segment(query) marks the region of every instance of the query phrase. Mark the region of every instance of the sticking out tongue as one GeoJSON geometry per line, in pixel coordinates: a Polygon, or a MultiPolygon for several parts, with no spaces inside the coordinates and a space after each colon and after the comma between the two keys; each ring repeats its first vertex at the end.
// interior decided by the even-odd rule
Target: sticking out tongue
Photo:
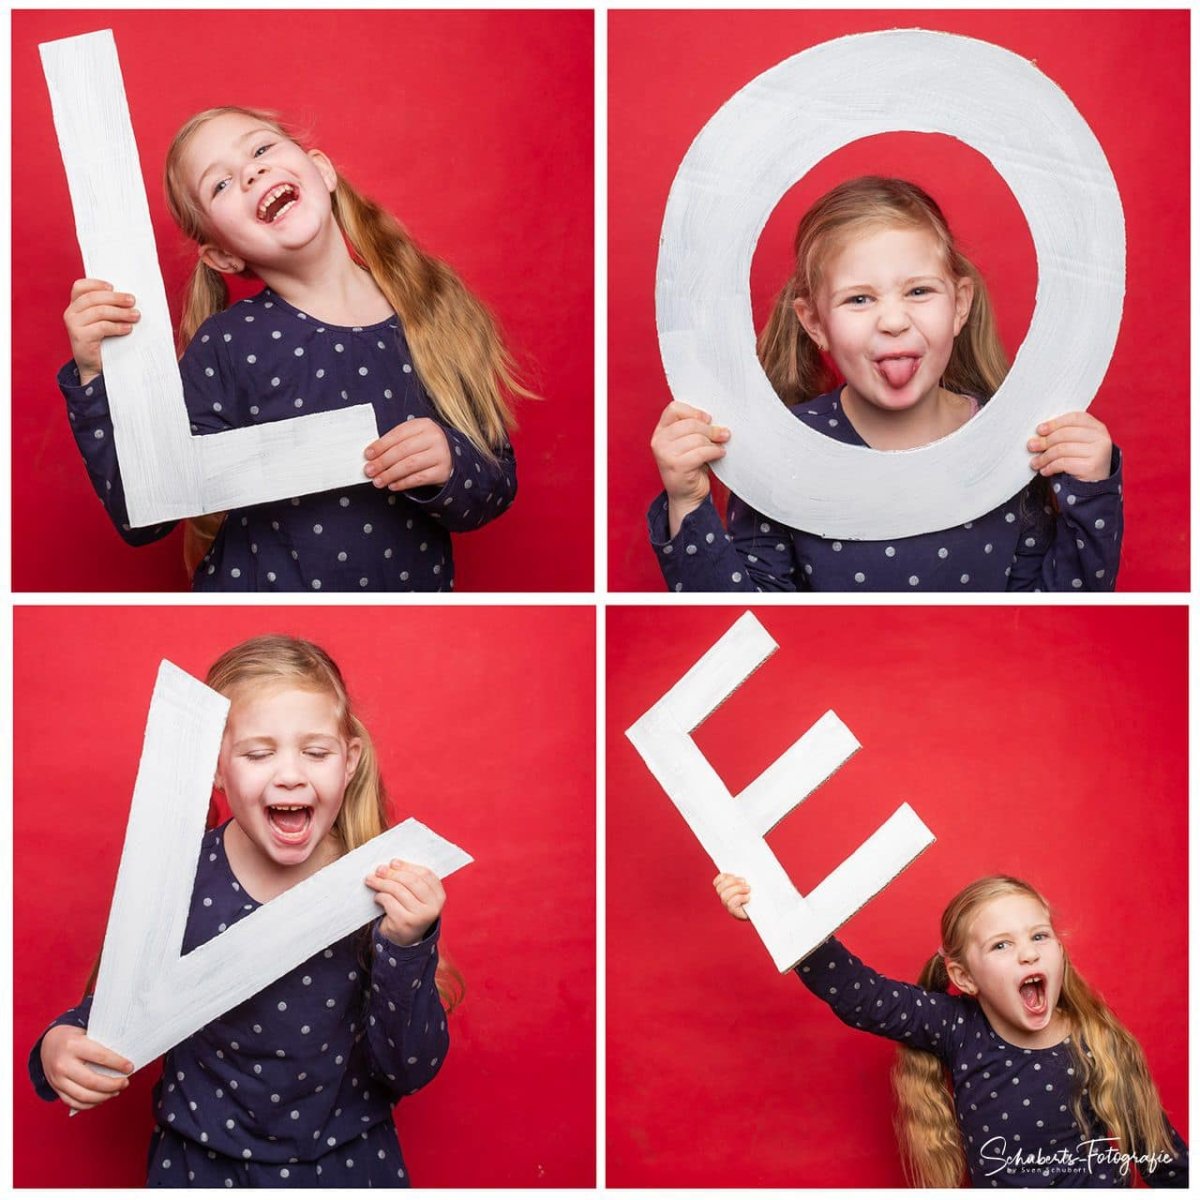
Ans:
{"type": "Polygon", "coordinates": [[[1041,981],[1023,984],[1020,988],[1020,994],[1026,1010],[1031,1013],[1039,1013],[1044,1009],[1045,1003],[1044,988],[1041,981]]]}
{"type": "Polygon", "coordinates": [[[900,389],[907,385],[915,374],[920,364],[920,357],[890,357],[877,360],[875,364],[891,388],[900,389]]]}
{"type": "Polygon", "coordinates": [[[308,808],[286,809],[271,807],[270,814],[272,824],[283,833],[292,834],[298,834],[304,830],[310,817],[308,808]]]}

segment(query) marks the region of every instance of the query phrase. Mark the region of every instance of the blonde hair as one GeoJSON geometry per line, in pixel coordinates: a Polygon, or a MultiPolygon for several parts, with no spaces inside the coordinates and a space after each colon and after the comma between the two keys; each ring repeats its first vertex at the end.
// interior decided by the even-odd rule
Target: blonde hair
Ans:
{"type": "MultiPolygon", "coordinates": [[[[247,689],[283,684],[327,694],[334,700],[341,735],[347,742],[357,738],[361,744],[360,759],[348,784],[333,829],[343,854],[359,847],[389,828],[388,801],[374,747],[368,730],[354,714],[346,685],[337,665],[324,649],[304,639],[269,633],[250,639],[228,650],[212,664],[205,679],[208,686],[230,698],[247,689]]],[[[448,1012],[462,999],[465,988],[461,974],[447,963],[438,963],[436,983],[448,1012]]]]}
{"type": "MultiPolygon", "coordinates": [[[[1075,1090],[1071,1100],[1071,1113],[1084,1136],[1089,1132],[1084,1113],[1084,1091],[1100,1123],[1125,1154],[1174,1153],[1161,1103],[1140,1045],[1072,965],[1063,946],[1064,975],[1058,1010],[1070,1021],[1071,1035],[1068,1045],[1074,1061],[1075,1090]]],[[[907,1172],[916,1187],[958,1187],[964,1182],[966,1160],[947,1073],[937,1055],[901,1045],[892,1076],[897,1103],[896,1130],[907,1172]]],[[[1046,901],[1032,886],[1008,876],[992,876],[972,882],[950,901],[941,920],[942,951],[929,958],[918,979],[919,986],[935,991],[948,991],[947,960],[964,963],[967,934],[978,911],[993,900],[1010,895],[1027,896],[1051,913],[1046,901]]]]}
{"type": "Polygon", "coordinates": [[[938,242],[946,269],[954,279],[969,278],[973,283],[974,297],[966,323],[957,337],[942,380],[946,389],[990,399],[1007,375],[1009,364],[998,333],[985,281],[957,244],[937,203],[922,188],[903,180],[868,175],[844,182],[816,201],[800,221],[794,241],[794,269],[791,277],[776,299],[769,319],[758,340],[758,355],[764,370],[781,399],[790,406],[832,389],[838,382],[833,370],[800,323],[793,306],[796,299],[813,306],[829,261],[853,236],[885,227],[927,230],[938,242]]]}

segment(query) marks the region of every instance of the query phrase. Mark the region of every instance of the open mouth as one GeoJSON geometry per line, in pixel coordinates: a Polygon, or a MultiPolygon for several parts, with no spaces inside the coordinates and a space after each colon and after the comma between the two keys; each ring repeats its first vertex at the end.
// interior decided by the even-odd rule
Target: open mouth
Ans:
{"type": "Polygon", "coordinates": [[[283,183],[272,188],[262,197],[257,210],[257,219],[265,223],[273,223],[286,213],[299,199],[298,189],[290,183],[283,183]]]}
{"type": "Polygon", "coordinates": [[[1044,975],[1038,974],[1033,974],[1024,978],[1019,986],[1019,990],[1023,1005],[1027,1014],[1035,1017],[1044,1015],[1047,1009],[1046,979],[1044,975]]]}
{"type": "Polygon", "coordinates": [[[302,842],[308,835],[313,816],[313,810],[310,806],[300,805],[273,805],[266,808],[267,820],[274,834],[285,842],[302,842]]]}
{"type": "Polygon", "coordinates": [[[921,363],[921,356],[913,355],[890,355],[875,360],[874,366],[892,389],[900,389],[907,385],[915,375],[921,363]]]}

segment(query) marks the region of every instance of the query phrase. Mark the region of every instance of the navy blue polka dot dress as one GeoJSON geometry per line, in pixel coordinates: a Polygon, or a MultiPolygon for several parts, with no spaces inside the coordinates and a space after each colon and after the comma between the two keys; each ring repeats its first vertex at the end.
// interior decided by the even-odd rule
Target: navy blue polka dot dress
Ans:
{"type": "MultiPolygon", "coordinates": [[[[1086,1127],[1082,1131],[1072,1112],[1078,1065],[1070,1038],[1048,1049],[1032,1050],[1015,1047],[996,1035],[979,1005],[969,997],[948,995],[886,978],[866,966],[832,937],[796,967],[799,979],[846,1024],[937,1055],[949,1073],[972,1186],[979,1187],[1063,1187],[1106,1188],[1131,1186],[1132,1178],[1113,1152],[1105,1131],[1091,1107],[1085,1088],[1081,1101],[1086,1127]]],[[[1187,1187],[1189,1154],[1181,1138],[1169,1127],[1177,1151],[1173,1159],[1138,1168],[1151,1187],[1187,1187]]]]}
{"type": "MultiPolygon", "coordinates": [[[[650,539],[668,588],[678,592],[853,591],[963,592],[980,591],[1110,591],[1115,587],[1123,530],[1121,453],[1114,448],[1110,477],[1087,483],[1066,475],[1052,477],[1058,513],[1034,499],[1032,486],[984,516],[947,530],[885,541],[842,541],[819,537],[764,516],[738,497],[730,495],[725,530],[710,497],[684,519],[675,538],[669,536],[666,493],[659,494],[649,509],[650,539]]],[[[844,414],[836,390],[794,407],[792,412],[812,429],[849,445],[866,445],[844,414]]]]}
{"type": "MultiPolygon", "coordinates": [[[[195,591],[441,591],[453,588],[451,533],[475,530],[504,512],[516,494],[515,459],[507,444],[493,461],[439,419],[417,375],[396,317],[371,326],[348,328],[321,323],[266,289],[205,321],[186,351],[179,368],[193,433],[202,435],[370,402],[380,434],[419,416],[437,420],[447,435],[453,458],[452,478],[443,485],[392,492],[369,483],[230,511],[192,582],[195,591]]],[[[96,491],[124,540],[137,546],[169,534],[174,522],[136,529],[129,528],[103,375],[82,387],[73,361],[58,374],[72,429],[96,491]]]]}
{"type": "MultiPolygon", "coordinates": [[[[436,1075],[449,1047],[446,1018],[436,987],[438,926],[417,946],[399,947],[384,939],[376,923],[321,952],[168,1051],[154,1096],[155,1128],[148,1161],[149,1186],[404,1187],[409,1182],[392,1119],[392,1104],[424,1086],[436,1075]]],[[[185,953],[216,936],[260,906],[243,892],[224,854],[223,827],[205,835],[183,947],[185,953]]],[[[29,1069],[39,1096],[56,1099],[42,1072],[39,1041],[30,1056],[29,1069]]],[[[91,998],[53,1022],[86,1028],[91,998]]]]}

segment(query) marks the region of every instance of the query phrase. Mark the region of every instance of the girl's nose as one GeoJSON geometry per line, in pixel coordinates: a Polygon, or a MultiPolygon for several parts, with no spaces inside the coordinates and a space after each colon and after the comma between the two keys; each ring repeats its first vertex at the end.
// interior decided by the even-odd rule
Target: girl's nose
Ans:
{"type": "Polygon", "coordinates": [[[279,755],[276,760],[276,770],[272,781],[276,786],[292,788],[304,785],[306,781],[306,777],[298,760],[289,755],[279,755]]]}
{"type": "Polygon", "coordinates": [[[878,310],[878,322],[880,329],[890,333],[904,332],[909,326],[910,322],[906,308],[902,303],[884,300],[880,304],[878,310]]]}
{"type": "Polygon", "coordinates": [[[266,169],[266,164],[256,161],[248,164],[244,172],[244,185],[249,187],[266,169]]]}

